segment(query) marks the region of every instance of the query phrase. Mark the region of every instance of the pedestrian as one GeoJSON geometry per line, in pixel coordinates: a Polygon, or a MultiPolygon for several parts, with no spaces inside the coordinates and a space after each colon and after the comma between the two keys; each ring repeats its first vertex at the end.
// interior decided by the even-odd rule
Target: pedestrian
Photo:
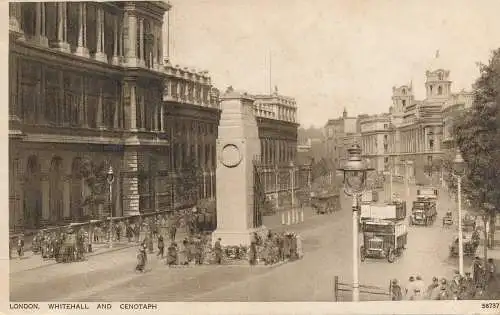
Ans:
{"type": "Polygon", "coordinates": [[[458,270],[455,270],[454,275],[452,280],[449,284],[450,290],[452,292],[459,292],[461,289],[462,280],[461,282],[461,276],[458,270]]]}
{"type": "Polygon", "coordinates": [[[182,242],[179,249],[178,254],[178,259],[179,265],[187,265],[188,263],[188,249],[189,243],[187,239],[185,238],[182,242]]]}
{"type": "Polygon", "coordinates": [[[163,236],[160,234],[158,237],[157,245],[158,247],[159,252],[158,252],[157,256],[160,256],[163,260],[164,254],[164,249],[165,245],[163,240],[163,236]]]}
{"type": "Polygon", "coordinates": [[[421,276],[419,275],[416,276],[414,291],[414,299],[417,300],[423,300],[426,287],[425,289],[425,284],[421,276]]]}
{"type": "Polygon", "coordinates": [[[222,262],[222,253],[221,238],[218,238],[214,245],[215,263],[220,265],[222,262]]]}
{"type": "Polygon", "coordinates": [[[168,266],[170,266],[177,265],[178,257],[177,250],[177,246],[175,242],[172,242],[168,248],[167,256],[167,260],[166,262],[168,266]]]}
{"type": "Polygon", "coordinates": [[[488,258],[486,269],[486,283],[489,284],[494,280],[495,280],[496,271],[496,267],[494,262],[492,258],[488,258]]]}
{"type": "Polygon", "coordinates": [[[9,259],[12,259],[12,252],[14,245],[13,247],[13,242],[12,238],[9,238],[9,259]]]}
{"type": "Polygon", "coordinates": [[[477,256],[474,259],[472,266],[472,268],[473,280],[476,287],[481,284],[482,280],[483,270],[484,269],[482,265],[481,259],[477,256]]]}
{"type": "Polygon", "coordinates": [[[151,255],[154,251],[153,238],[153,236],[151,232],[150,232],[147,237],[147,243],[146,243],[148,250],[148,251],[151,255]]]}
{"type": "Polygon", "coordinates": [[[203,255],[202,250],[202,244],[201,239],[198,238],[200,237],[196,237],[194,243],[194,247],[195,253],[194,251],[195,259],[195,264],[200,265],[203,263],[202,256],[203,255]]]}
{"type": "Polygon", "coordinates": [[[258,243],[257,235],[255,232],[251,240],[249,252],[249,263],[250,265],[254,265],[257,264],[257,241],[258,243]]]}
{"type": "Polygon", "coordinates": [[[19,259],[21,259],[24,255],[24,235],[20,235],[18,238],[17,249],[17,251],[19,259]]]}
{"type": "Polygon", "coordinates": [[[177,222],[174,220],[171,221],[169,228],[169,233],[170,241],[175,241],[177,229],[177,222]]]}
{"type": "Polygon", "coordinates": [[[147,261],[147,255],[144,246],[140,246],[139,249],[139,251],[137,255],[137,260],[136,271],[144,272],[147,261]]]}
{"type": "Polygon", "coordinates": [[[410,276],[409,279],[409,281],[405,289],[405,292],[406,300],[413,300],[414,296],[415,282],[415,278],[414,276],[410,276]]]}
{"type": "Polygon", "coordinates": [[[439,291],[439,281],[437,277],[433,277],[432,282],[427,288],[425,296],[426,296],[426,299],[431,300],[435,300],[438,295],[439,291]]]}
{"type": "Polygon", "coordinates": [[[451,294],[449,290],[449,287],[447,283],[447,280],[443,278],[444,279],[441,279],[440,291],[437,297],[437,300],[450,300],[451,298],[451,294]]]}
{"type": "Polygon", "coordinates": [[[134,238],[136,243],[138,243],[140,239],[140,232],[141,228],[140,224],[136,222],[135,224],[134,222],[133,230],[134,238]]]}
{"type": "Polygon", "coordinates": [[[127,221],[126,228],[126,236],[129,243],[131,242],[134,235],[134,233],[132,225],[128,222],[127,221]]]}
{"type": "Polygon", "coordinates": [[[391,300],[394,301],[398,301],[402,300],[402,291],[400,286],[398,283],[397,279],[393,279],[391,282],[391,300]]]}

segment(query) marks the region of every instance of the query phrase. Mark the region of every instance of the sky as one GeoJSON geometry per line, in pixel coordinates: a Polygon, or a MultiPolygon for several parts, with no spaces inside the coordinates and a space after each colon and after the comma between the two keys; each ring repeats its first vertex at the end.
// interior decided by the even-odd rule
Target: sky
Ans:
{"type": "Polygon", "coordinates": [[[304,127],[324,125],[328,119],[340,116],[345,107],[350,115],[386,113],[391,105],[392,87],[407,84],[412,81],[416,99],[425,99],[425,74],[439,49],[439,63],[450,71],[453,90],[469,89],[479,73],[476,62],[487,62],[493,49],[500,47],[500,0],[469,1],[457,0],[430,1],[424,0],[251,0],[171,0],[170,25],[170,58],[173,64],[209,71],[213,84],[223,92],[229,86],[251,93],[269,93],[270,86],[277,86],[279,93],[296,98],[298,109],[298,120],[304,127]]]}

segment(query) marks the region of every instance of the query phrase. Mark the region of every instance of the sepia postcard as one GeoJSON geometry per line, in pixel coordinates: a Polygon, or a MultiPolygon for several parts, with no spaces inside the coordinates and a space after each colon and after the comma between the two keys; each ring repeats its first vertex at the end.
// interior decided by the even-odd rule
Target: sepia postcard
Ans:
{"type": "Polygon", "coordinates": [[[287,0],[172,0],[168,1],[130,1],[2,2],[4,17],[8,23],[3,39],[4,67],[4,127],[5,161],[3,174],[4,226],[3,286],[0,293],[5,302],[0,312],[11,314],[87,313],[248,314],[500,314],[500,36],[500,1],[287,0]]]}

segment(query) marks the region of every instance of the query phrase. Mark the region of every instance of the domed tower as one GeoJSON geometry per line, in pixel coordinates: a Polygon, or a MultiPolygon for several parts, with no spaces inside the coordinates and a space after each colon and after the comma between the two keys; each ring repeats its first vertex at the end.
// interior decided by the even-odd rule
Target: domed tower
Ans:
{"type": "Polygon", "coordinates": [[[426,80],[425,84],[426,90],[426,100],[433,100],[442,101],[451,97],[451,85],[452,81],[449,80],[450,71],[445,69],[443,65],[439,55],[439,51],[437,51],[434,59],[429,68],[426,72],[426,80]]]}
{"type": "Polygon", "coordinates": [[[414,96],[412,86],[412,82],[408,85],[403,85],[399,87],[393,87],[393,91],[392,100],[393,101],[392,112],[395,115],[400,115],[404,113],[407,106],[410,106],[414,100],[414,96]]]}

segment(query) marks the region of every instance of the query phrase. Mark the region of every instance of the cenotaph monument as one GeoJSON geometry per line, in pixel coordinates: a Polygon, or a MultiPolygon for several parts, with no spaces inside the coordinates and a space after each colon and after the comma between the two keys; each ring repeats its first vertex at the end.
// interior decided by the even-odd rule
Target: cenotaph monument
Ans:
{"type": "Polygon", "coordinates": [[[255,223],[254,190],[254,161],[260,158],[260,144],[257,123],[253,110],[254,99],[245,93],[237,92],[230,87],[221,98],[221,107],[222,111],[218,129],[217,152],[216,184],[217,218],[217,228],[214,232],[212,239],[214,243],[219,237],[223,246],[240,245],[249,245],[253,232],[263,233],[265,228],[255,223]]]}

